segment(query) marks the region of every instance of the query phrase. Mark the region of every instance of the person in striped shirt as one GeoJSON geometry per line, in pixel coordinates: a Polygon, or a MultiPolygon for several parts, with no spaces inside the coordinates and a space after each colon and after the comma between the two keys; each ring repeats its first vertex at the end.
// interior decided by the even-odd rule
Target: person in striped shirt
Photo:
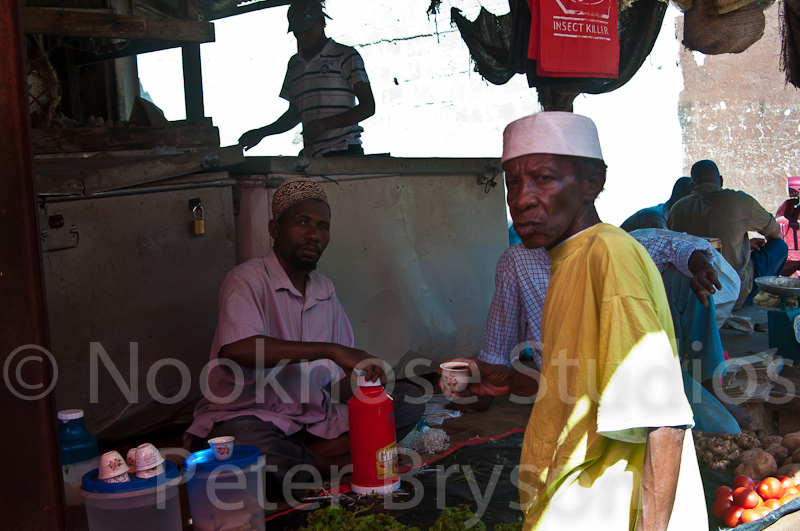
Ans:
{"type": "Polygon", "coordinates": [[[311,158],[342,156],[359,156],[364,154],[360,138],[363,128],[358,124],[375,113],[375,101],[361,55],[353,48],[341,45],[325,35],[326,15],[319,0],[302,0],[292,3],[288,11],[289,29],[297,39],[299,52],[290,59],[280,96],[289,101],[289,109],[272,124],[246,132],[239,138],[239,145],[248,150],[258,144],[264,137],[287,132],[302,122],[304,145],[302,155],[311,158]]]}

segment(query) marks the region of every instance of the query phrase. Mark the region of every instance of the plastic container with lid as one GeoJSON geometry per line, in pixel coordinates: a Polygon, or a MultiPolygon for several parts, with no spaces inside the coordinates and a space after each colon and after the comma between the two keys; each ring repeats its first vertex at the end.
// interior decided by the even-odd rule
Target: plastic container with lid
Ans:
{"type": "Polygon", "coordinates": [[[362,376],[358,376],[358,387],[348,402],[350,446],[353,474],[351,484],[352,490],[359,494],[387,494],[400,487],[400,483],[397,464],[397,449],[394,416],[394,401],[387,395],[379,380],[371,383],[362,376]]]}
{"type": "Polygon", "coordinates": [[[224,461],[218,461],[211,449],[196,452],[184,459],[184,470],[194,531],[212,531],[232,529],[248,529],[254,531],[265,531],[265,523],[264,504],[265,500],[264,485],[265,459],[258,448],[253,446],[236,445],[230,458],[224,461]]]}
{"type": "Polygon", "coordinates": [[[57,412],[57,416],[59,423],[59,440],[62,465],[66,465],[88,461],[93,459],[99,455],[97,439],[84,427],[84,412],[80,409],[68,409],[57,412]]]}
{"type": "Polygon", "coordinates": [[[183,479],[174,463],[165,460],[165,473],[145,480],[131,474],[129,483],[106,483],[98,479],[98,470],[92,470],[83,476],[82,485],[82,494],[85,499],[89,531],[182,531],[180,500],[178,494],[178,486],[183,479]]]}

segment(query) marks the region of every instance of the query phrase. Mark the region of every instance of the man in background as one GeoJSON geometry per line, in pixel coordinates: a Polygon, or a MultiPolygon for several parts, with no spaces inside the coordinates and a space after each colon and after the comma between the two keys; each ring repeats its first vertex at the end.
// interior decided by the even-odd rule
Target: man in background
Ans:
{"type": "MultiPolygon", "coordinates": [[[[226,435],[235,436],[237,444],[257,446],[266,460],[266,491],[268,496],[288,495],[288,483],[312,484],[315,470],[326,477],[350,463],[348,399],[352,394],[350,378],[354,369],[364,369],[367,380],[385,379],[382,361],[355,347],[352,328],[330,280],[314,270],[330,240],[331,210],[322,186],[307,177],[285,181],[274,193],[269,231],[274,244],[266,256],[246,261],[231,270],[220,288],[218,319],[204,395],[194,410],[194,421],[184,436],[185,446],[192,452],[206,448],[205,439],[226,435]]],[[[396,440],[400,440],[414,428],[424,412],[424,404],[406,398],[420,398],[421,392],[411,384],[394,384],[396,440]]]]}
{"type": "Polygon", "coordinates": [[[715,163],[710,160],[701,160],[693,165],[691,171],[692,193],[675,204],[668,215],[668,229],[708,238],[719,238],[721,246],[721,253],[736,271],[741,279],[740,295],[733,309],[741,308],[745,304],[751,304],[758,289],[754,284],[754,279],[763,276],[776,276],[781,273],[788,255],[788,245],[783,241],[780,228],[773,215],[768,212],[752,197],[744,192],[722,188],[723,180],[715,163]],[[748,231],[758,232],[767,239],[749,239],[748,231]]]}
{"type": "Polygon", "coordinates": [[[670,210],[676,202],[687,195],[691,192],[691,179],[688,177],[681,177],[674,184],[671,196],[667,202],[640,210],[633,214],[620,225],[622,229],[629,233],[635,230],[648,228],[663,229],[667,229],[667,218],[670,210]]]}
{"type": "Polygon", "coordinates": [[[325,35],[325,15],[321,0],[300,0],[292,3],[288,11],[289,29],[297,39],[299,52],[290,59],[280,96],[289,102],[289,107],[283,115],[270,125],[244,133],[239,140],[239,145],[248,150],[258,144],[264,137],[289,131],[302,121],[304,145],[303,155],[309,158],[344,156],[360,156],[364,154],[360,138],[363,128],[358,124],[375,113],[375,101],[361,56],[355,49],[335,42],[325,35]]]}

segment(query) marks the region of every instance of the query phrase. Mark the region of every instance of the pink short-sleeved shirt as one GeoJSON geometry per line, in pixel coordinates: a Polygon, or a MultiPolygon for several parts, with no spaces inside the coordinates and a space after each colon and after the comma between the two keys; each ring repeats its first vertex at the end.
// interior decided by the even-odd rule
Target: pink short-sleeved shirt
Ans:
{"type": "Polygon", "coordinates": [[[241,416],[252,415],[273,423],[288,435],[305,427],[309,433],[325,438],[334,438],[349,430],[346,404],[333,403],[330,392],[330,386],[344,376],[343,370],[332,361],[324,359],[305,363],[296,363],[264,369],[242,368],[232,370],[229,360],[216,361],[221,347],[257,335],[293,341],[337,343],[351,348],[354,343],[352,328],[329,279],[315,272],[310,273],[304,298],[293,285],[271,249],[266,256],[249,260],[234,268],[227,276],[220,290],[217,328],[211,351],[209,369],[203,396],[194,411],[194,421],[186,433],[205,439],[215,423],[241,416]]]}

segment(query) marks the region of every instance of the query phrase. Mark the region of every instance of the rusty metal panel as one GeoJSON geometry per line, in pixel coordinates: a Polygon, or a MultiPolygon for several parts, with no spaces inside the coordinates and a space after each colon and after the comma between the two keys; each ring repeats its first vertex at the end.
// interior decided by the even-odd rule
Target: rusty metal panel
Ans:
{"type": "Polygon", "coordinates": [[[43,202],[40,207],[45,282],[52,348],[59,369],[55,392],[57,408],[84,408],[87,427],[100,439],[119,439],[191,420],[193,403],[200,396],[200,372],[206,363],[215,328],[218,289],[227,272],[235,265],[235,242],[231,186],[187,185],[168,188],[151,187],[131,193],[111,193],[104,196],[43,202]],[[190,199],[200,198],[205,216],[205,234],[193,235],[190,199]]]}

